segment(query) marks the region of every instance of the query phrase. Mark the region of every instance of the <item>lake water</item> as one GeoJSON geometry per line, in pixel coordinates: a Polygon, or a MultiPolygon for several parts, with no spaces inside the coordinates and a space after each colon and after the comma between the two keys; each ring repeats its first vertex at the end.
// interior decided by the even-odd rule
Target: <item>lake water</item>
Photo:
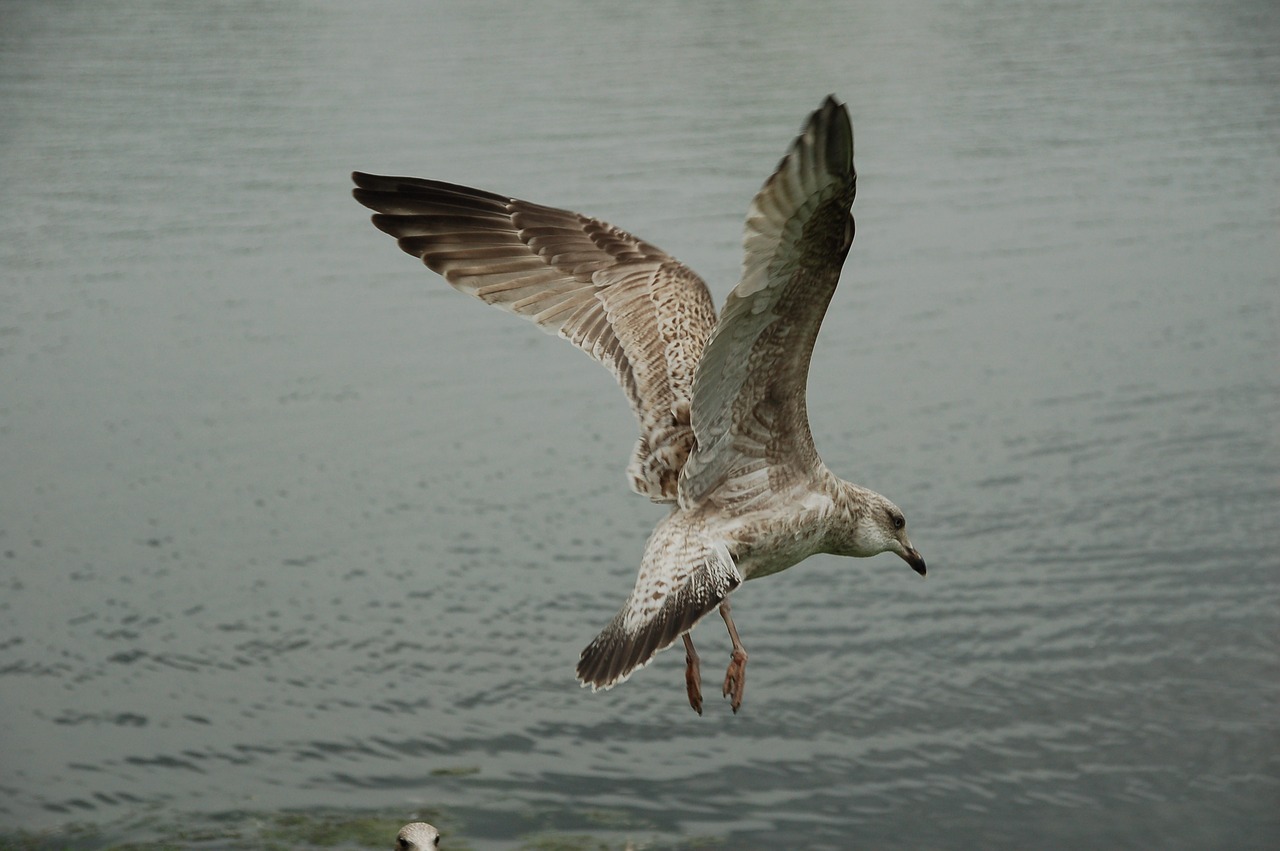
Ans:
{"type": "Polygon", "coordinates": [[[31,847],[100,847],[121,841],[235,848],[242,824],[284,812],[370,814],[394,824],[424,812],[448,828],[444,848],[511,849],[537,841],[739,848],[1275,848],[1280,839],[1280,16],[1272,0],[1036,2],[378,3],[9,2],[0,6],[0,654],[0,825],[31,847]],[[600,216],[659,244],[704,275],[719,302],[736,281],[745,206],[809,113],[829,91],[848,102],[857,137],[858,234],[815,354],[809,400],[817,446],[834,471],[886,494],[904,508],[931,571],[923,581],[892,555],[865,561],[820,557],[735,593],[735,617],[751,656],[745,705],[735,717],[713,687],[729,647],[719,622],[698,629],[709,702],[701,719],[685,703],[682,653],[666,653],[620,688],[594,695],[574,683],[576,655],[628,593],[648,531],[663,512],[624,487],[634,424],[610,376],[564,343],[456,293],[373,228],[349,194],[351,169],[444,178],[600,216]]]}

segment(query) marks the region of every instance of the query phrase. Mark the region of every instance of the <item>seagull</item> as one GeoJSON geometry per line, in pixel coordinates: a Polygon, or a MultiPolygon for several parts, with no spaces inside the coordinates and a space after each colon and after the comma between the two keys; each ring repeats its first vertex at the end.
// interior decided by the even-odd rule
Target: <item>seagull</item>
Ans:
{"type": "Polygon", "coordinates": [[[394,851],[434,851],[440,844],[440,833],[433,825],[423,822],[415,822],[407,824],[401,828],[397,835],[394,851]]]}
{"type": "Polygon", "coordinates": [[[371,221],[455,288],[529,321],[575,345],[609,370],[627,395],[640,429],[627,471],[632,490],[671,508],[647,540],[635,586],[622,608],[580,655],[576,677],[593,691],[617,685],[681,638],[686,652],[686,688],[691,708],[702,714],[700,662],[690,633],[703,617],[718,609],[733,645],[722,691],[736,714],[743,701],[747,656],[730,613],[729,595],[744,581],[780,572],[819,552],[859,558],[894,552],[923,577],[927,564],[908,538],[904,513],[885,496],[834,476],[815,450],[807,417],[806,384],[815,340],[855,234],[851,208],[856,192],[852,126],[845,106],[830,95],[813,114],[751,204],[746,218],[742,274],[718,317],[707,286],[699,276],[661,249],[610,224],[581,214],[436,180],[353,173],[355,199],[376,212],[371,221]]]}

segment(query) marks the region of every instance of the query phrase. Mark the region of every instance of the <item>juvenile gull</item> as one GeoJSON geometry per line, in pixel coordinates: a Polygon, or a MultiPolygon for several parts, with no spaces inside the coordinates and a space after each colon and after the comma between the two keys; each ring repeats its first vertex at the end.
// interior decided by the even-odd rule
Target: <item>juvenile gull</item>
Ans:
{"type": "Polygon", "coordinates": [[[424,822],[416,822],[404,825],[398,832],[394,851],[435,851],[440,842],[440,832],[433,826],[424,822]]]}
{"type": "Polygon", "coordinates": [[[846,108],[829,96],[808,122],[748,208],[742,276],[717,319],[706,284],[691,270],[653,245],[596,219],[479,190],[431,180],[354,174],[356,200],[377,212],[372,222],[457,289],[530,320],[576,345],[610,370],[629,398],[641,432],[627,470],[633,491],[672,507],[648,539],[633,592],[616,616],[582,652],[576,670],[581,684],[607,690],[682,637],[686,653],[686,686],[691,706],[701,715],[700,666],[689,632],[705,616],[718,608],[734,646],[722,690],[736,714],[743,699],[747,656],[731,617],[728,595],[744,581],[781,571],[816,553],[863,557],[893,551],[924,576],[926,563],[908,539],[903,511],[878,493],[835,477],[820,459],[812,441],[806,410],[806,383],[815,339],[855,233],[850,208],[856,192],[852,130],[846,108]]]}

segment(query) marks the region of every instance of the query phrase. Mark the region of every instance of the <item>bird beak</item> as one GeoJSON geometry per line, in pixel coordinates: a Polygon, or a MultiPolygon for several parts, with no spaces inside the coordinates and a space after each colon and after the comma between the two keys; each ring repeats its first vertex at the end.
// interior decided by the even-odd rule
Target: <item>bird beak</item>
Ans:
{"type": "Polygon", "coordinates": [[[921,576],[926,575],[926,565],[925,561],[919,552],[914,547],[908,546],[898,554],[921,576]]]}

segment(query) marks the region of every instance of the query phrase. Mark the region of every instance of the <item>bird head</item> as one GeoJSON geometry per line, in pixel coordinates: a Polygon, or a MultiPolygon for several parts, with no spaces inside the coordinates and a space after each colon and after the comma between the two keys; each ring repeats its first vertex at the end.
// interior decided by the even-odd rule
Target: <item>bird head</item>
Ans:
{"type": "Polygon", "coordinates": [[[908,539],[906,516],[894,503],[879,494],[850,484],[852,503],[859,507],[853,518],[852,529],[833,551],[838,554],[859,557],[869,557],[884,552],[893,552],[905,561],[920,575],[926,575],[925,560],[908,539]]]}
{"type": "Polygon", "coordinates": [[[440,844],[440,833],[434,826],[423,822],[416,822],[405,825],[398,833],[396,840],[395,851],[434,851],[440,844]]]}

